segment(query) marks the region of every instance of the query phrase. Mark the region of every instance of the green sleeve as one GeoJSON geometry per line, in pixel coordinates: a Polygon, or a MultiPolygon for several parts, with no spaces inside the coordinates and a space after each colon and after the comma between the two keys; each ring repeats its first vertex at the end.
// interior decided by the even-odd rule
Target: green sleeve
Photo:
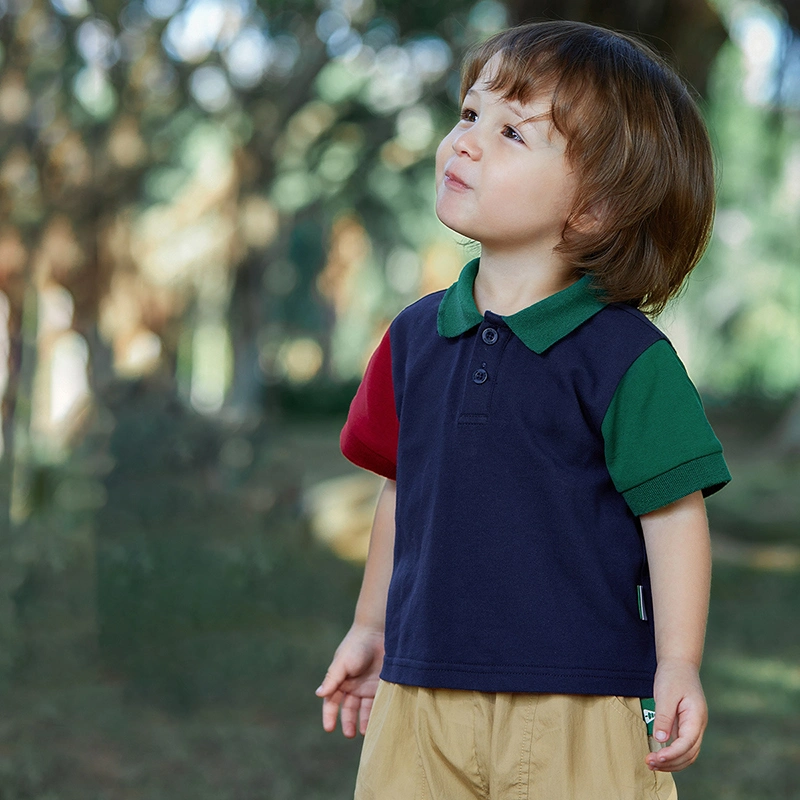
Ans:
{"type": "Polygon", "coordinates": [[[602,423],[607,466],[615,486],[622,494],[634,514],[645,514],[699,490],[706,496],[721,489],[731,478],[722,454],[722,447],[707,419],[699,395],[671,344],[666,340],[659,340],[648,348],[630,367],[619,383],[602,423]]]}

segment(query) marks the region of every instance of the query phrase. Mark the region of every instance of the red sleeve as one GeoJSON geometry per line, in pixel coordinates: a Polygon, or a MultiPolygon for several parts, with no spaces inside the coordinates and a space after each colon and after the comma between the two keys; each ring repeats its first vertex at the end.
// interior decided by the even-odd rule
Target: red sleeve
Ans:
{"type": "Polygon", "coordinates": [[[393,385],[390,334],[388,329],[371,357],[366,369],[364,377],[350,406],[348,417],[340,436],[340,444],[343,455],[356,465],[393,480],[396,478],[396,460],[399,423],[396,411],[393,385]]]}

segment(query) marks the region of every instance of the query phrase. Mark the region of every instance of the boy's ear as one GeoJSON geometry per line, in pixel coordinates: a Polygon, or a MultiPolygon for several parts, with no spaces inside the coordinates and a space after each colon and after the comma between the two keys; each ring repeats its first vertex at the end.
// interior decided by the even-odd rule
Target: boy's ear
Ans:
{"type": "Polygon", "coordinates": [[[606,221],[608,214],[608,202],[604,200],[592,204],[588,209],[575,216],[571,224],[572,228],[580,233],[592,233],[598,230],[606,221]]]}

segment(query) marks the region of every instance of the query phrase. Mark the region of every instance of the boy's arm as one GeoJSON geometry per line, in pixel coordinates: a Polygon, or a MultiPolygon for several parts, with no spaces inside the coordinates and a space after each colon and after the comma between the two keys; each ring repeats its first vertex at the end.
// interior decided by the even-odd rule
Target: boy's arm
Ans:
{"type": "Polygon", "coordinates": [[[323,728],[330,733],[335,729],[340,707],[342,731],[347,738],[356,736],[356,721],[361,734],[365,733],[383,661],[386,604],[393,567],[395,525],[396,481],[387,479],[378,498],[362,585],[356,607],[353,625],[337,649],[323,682],[315,693],[323,699],[323,728]]]}
{"type": "Polygon", "coordinates": [[[707,721],[707,707],[699,678],[708,610],[711,568],[711,554],[707,519],[702,494],[698,491],[664,507],[641,516],[651,578],[657,659],[658,663],[654,691],[656,706],[654,733],[656,740],[663,742],[675,735],[673,744],[647,756],[648,767],[664,771],[677,771],[693,763],[697,757],[707,721]]]}

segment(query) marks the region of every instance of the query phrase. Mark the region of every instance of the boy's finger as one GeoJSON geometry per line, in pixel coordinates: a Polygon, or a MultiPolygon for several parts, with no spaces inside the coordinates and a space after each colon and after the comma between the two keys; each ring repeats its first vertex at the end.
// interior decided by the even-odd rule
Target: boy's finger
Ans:
{"type": "MultiPolygon", "coordinates": [[[[700,745],[698,743],[683,755],[671,758],[667,755],[661,756],[666,760],[662,761],[656,759],[648,760],[648,766],[659,771],[670,772],[680,771],[693,763],[696,759],[700,750],[700,745]]],[[[661,750],[657,755],[661,755],[661,750]]]]}
{"type": "Polygon", "coordinates": [[[322,711],[323,727],[326,732],[331,732],[335,729],[339,708],[343,695],[341,691],[336,691],[330,697],[326,697],[323,702],[322,711]]]}
{"type": "Polygon", "coordinates": [[[668,764],[682,758],[691,750],[695,743],[678,737],[672,744],[665,748],[659,750],[653,754],[653,760],[656,766],[660,766],[663,764],[668,764]]]}
{"type": "Polygon", "coordinates": [[[344,668],[334,663],[329,668],[321,685],[315,690],[315,694],[320,697],[324,697],[330,694],[340,685],[346,676],[344,668]]]}
{"type": "MultiPolygon", "coordinates": [[[[654,737],[658,742],[663,743],[669,740],[671,734],[673,734],[677,721],[675,710],[670,714],[663,711],[659,711],[659,700],[656,704],[657,713],[654,722],[654,737]]],[[[668,702],[661,702],[662,708],[671,708],[676,710],[676,704],[671,704],[668,702]]]]}
{"type": "Polygon", "coordinates": [[[696,757],[700,747],[701,727],[697,721],[687,721],[680,728],[678,738],[670,745],[652,754],[647,761],[659,769],[667,768],[680,769],[692,762],[696,757]]]}
{"type": "Polygon", "coordinates": [[[341,725],[344,736],[348,738],[356,737],[358,712],[362,699],[354,695],[345,695],[341,705],[341,725]]]}

